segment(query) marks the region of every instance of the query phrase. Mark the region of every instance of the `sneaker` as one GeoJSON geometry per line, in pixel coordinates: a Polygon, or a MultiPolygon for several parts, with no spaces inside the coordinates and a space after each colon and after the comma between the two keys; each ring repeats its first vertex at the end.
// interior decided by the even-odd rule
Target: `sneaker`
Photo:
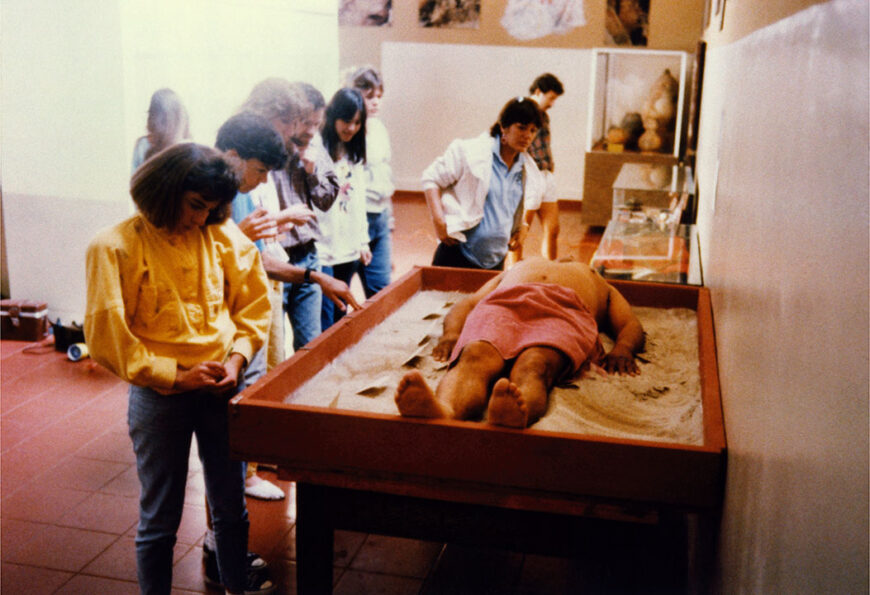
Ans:
{"type": "Polygon", "coordinates": [[[251,570],[249,567],[244,595],[267,595],[276,592],[276,586],[271,580],[266,569],[256,570],[251,570]]]}
{"type": "MultiPolygon", "coordinates": [[[[256,553],[252,552],[247,552],[247,563],[248,581],[249,585],[259,582],[261,588],[267,583],[272,590],[275,588],[268,576],[268,563],[256,553]]],[[[204,579],[207,584],[212,587],[223,589],[219,571],[215,552],[203,544],[203,551],[202,556],[204,571],[204,579]]],[[[251,588],[250,593],[270,593],[273,591],[252,589],[251,588]]],[[[249,592],[247,585],[245,593],[249,592]]]]}

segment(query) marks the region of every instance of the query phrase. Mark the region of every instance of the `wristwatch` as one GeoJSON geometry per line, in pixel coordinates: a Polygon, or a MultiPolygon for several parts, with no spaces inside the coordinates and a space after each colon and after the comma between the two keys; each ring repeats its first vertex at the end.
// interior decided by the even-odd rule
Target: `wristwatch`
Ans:
{"type": "Polygon", "coordinates": [[[304,282],[307,283],[311,283],[311,274],[314,270],[310,267],[305,269],[304,278],[304,282]]]}

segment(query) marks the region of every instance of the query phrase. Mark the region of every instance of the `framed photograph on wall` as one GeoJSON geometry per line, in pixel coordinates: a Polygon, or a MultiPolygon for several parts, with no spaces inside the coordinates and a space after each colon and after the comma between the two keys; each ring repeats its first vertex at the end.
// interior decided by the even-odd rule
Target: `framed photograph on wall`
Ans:
{"type": "Polygon", "coordinates": [[[649,12],[650,0],[607,0],[605,20],[605,45],[612,46],[643,47],[647,46],[649,23],[649,12]]]}
{"type": "Polygon", "coordinates": [[[339,7],[338,18],[340,26],[392,26],[392,0],[341,0],[339,7]]]}
{"type": "Polygon", "coordinates": [[[508,0],[501,22],[505,30],[516,39],[525,40],[537,39],[548,35],[563,34],[586,24],[583,0],[508,0]]]}
{"type": "Polygon", "coordinates": [[[481,0],[419,0],[419,27],[456,28],[479,28],[481,0]]]}

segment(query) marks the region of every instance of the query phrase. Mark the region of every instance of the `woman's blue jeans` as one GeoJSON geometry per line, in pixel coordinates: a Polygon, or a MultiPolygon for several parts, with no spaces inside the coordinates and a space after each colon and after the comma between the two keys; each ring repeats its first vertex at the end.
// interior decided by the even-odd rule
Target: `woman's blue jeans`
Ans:
{"type": "Polygon", "coordinates": [[[244,495],[245,462],[230,459],[228,435],[228,400],[231,395],[220,395],[199,391],[170,395],[162,395],[148,388],[131,386],[129,392],[128,425],[137,461],[137,468],[140,484],[140,516],[136,540],[137,569],[140,588],[143,594],[170,594],[172,577],[173,549],[182,515],[187,477],[191,437],[195,435],[204,474],[206,493],[212,516],[217,547],[218,566],[225,588],[237,592],[243,591],[246,581],[246,558],[249,524],[244,495]]]}
{"type": "Polygon", "coordinates": [[[361,268],[360,275],[366,298],[370,298],[390,283],[392,270],[391,247],[391,232],[389,227],[390,211],[386,209],[380,213],[372,212],[367,213],[369,240],[369,246],[372,253],[372,259],[369,264],[361,268]]]}

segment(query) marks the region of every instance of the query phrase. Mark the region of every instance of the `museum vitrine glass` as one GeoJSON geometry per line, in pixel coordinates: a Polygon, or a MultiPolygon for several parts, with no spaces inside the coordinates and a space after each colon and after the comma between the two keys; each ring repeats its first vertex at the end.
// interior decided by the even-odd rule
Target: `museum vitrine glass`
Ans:
{"type": "Polygon", "coordinates": [[[592,50],[591,78],[589,87],[587,143],[585,152],[582,221],[585,225],[604,226],[612,218],[612,186],[622,166],[627,163],[648,163],[670,167],[679,164],[684,149],[686,102],[690,54],[679,51],[606,48],[592,50]]]}
{"type": "Polygon", "coordinates": [[[607,150],[612,152],[635,151],[680,155],[684,126],[684,109],[686,97],[689,54],[679,51],[620,49],[594,49],[593,54],[590,86],[588,151],[607,150]]]}

